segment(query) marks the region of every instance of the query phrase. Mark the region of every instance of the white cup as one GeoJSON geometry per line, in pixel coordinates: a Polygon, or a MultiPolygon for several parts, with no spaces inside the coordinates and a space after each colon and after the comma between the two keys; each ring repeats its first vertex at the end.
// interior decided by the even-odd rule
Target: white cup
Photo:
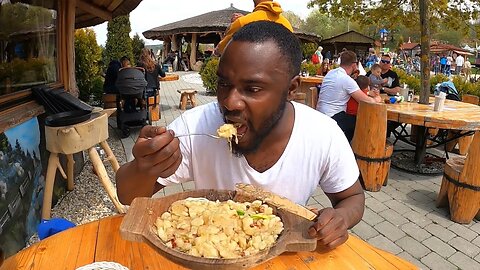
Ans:
{"type": "Polygon", "coordinates": [[[440,96],[435,96],[434,109],[434,111],[439,111],[439,112],[443,111],[444,107],[445,99],[447,98],[440,96]]]}

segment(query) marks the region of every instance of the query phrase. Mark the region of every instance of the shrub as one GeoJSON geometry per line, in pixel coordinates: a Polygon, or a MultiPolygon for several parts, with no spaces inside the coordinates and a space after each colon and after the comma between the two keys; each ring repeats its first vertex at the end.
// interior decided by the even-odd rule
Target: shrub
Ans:
{"type": "Polygon", "coordinates": [[[203,86],[206,88],[207,92],[215,95],[216,94],[217,86],[217,76],[216,72],[217,72],[219,62],[219,58],[217,57],[211,57],[202,67],[199,72],[203,82],[203,86]]]}
{"type": "Polygon", "coordinates": [[[303,62],[301,65],[301,71],[306,71],[312,76],[317,74],[317,72],[321,67],[321,65],[319,64],[313,64],[312,62],[308,61],[307,62],[303,62]]]}

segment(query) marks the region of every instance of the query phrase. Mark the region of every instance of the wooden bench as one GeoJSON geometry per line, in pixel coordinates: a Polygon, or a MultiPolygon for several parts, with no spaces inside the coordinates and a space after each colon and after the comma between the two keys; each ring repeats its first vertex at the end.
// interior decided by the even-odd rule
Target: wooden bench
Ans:
{"type": "Polygon", "coordinates": [[[382,185],[386,185],[388,177],[393,150],[393,146],[386,141],[387,123],[387,109],[385,104],[379,103],[374,103],[360,102],[358,110],[354,135],[351,144],[360,172],[360,178],[365,189],[369,191],[379,191],[382,185]]]}
{"type": "Polygon", "coordinates": [[[179,93],[180,93],[180,97],[179,108],[182,110],[186,110],[187,104],[191,105],[193,107],[192,108],[196,106],[196,99],[195,94],[198,92],[195,90],[190,88],[188,89],[181,89],[176,91],[179,93]]]}
{"type": "Polygon", "coordinates": [[[165,77],[161,77],[160,76],[159,81],[172,81],[179,80],[179,75],[177,74],[166,74],[166,76],[165,77]]]}
{"type": "Polygon", "coordinates": [[[306,104],[306,100],[307,96],[306,93],[297,92],[296,94],[295,92],[295,96],[294,101],[298,102],[299,103],[306,104]]]}
{"type": "Polygon", "coordinates": [[[466,157],[460,156],[448,159],[445,165],[444,174],[436,203],[438,208],[449,205],[451,220],[458,223],[469,224],[475,216],[479,217],[480,203],[480,167],[478,166],[480,163],[480,131],[476,131],[466,157]]]}

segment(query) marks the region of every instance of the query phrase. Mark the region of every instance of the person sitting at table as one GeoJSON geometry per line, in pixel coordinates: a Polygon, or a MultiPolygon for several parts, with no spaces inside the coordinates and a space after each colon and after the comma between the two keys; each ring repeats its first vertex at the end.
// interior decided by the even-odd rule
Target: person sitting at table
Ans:
{"type": "Polygon", "coordinates": [[[117,191],[120,201],[128,205],[136,197],[151,196],[165,186],[194,180],[196,189],[220,189],[233,190],[237,182],[252,184],[285,197],[297,203],[304,204],[319,185],[333,204],[333,208],[328,207],[320,210],[318,218],[308,232],[313,237],[319,238],[319,246],[333,249],[348,239],[348,230],[360,221],[363,215],[365,200],[364,192],[358,180],[359,172],[353,153],[348,142],[334,121],[309,107],[292,101],[300,84],[299,74],[302,57],[300,43],[293,33],[280,24],[268,21],[259,21],[247,25],[235,33],[220,59],[218,68],[217,101],[191,109],[175,120],[167,127],[146,126],[141,131],[132,151],[134,160],[121,166],[116,175],[117,191]],[[238,143],[233,140],[231,151],[226,140],[214,139],[207,136],[184,136],[176,138],[174,134],[217,134],[216,130],[225,123],[235,124],[238,135],[238,143]],[[271,63],[277,63],[273,68],[271,63]]]}
{"type": "Polygon", "coordinates": [[[368,77],[368,78],[370,82],[370,88],[374,89],[372,88],[380,89],[383,85],[388,83],[388,79],[385,78],[385,79],[381,77],[381,74],[382,70],[380,65],[379,64],[375,64],[373,65],[372,65],[370,70],[370,74],[368,77]]]}
{"type": "MultiPolygon", "coordinates": [[[[398,74],[395,71],[391,70],[392,66],[391,61],[392,61],[391,56],[387,54],[383,54],[382,56],[379,64],[381,68],[381,78],[386,79],[387,79],[387,82],[382,85],[380,89],[380,93],[385,93],[389,95],[395,95],[400,92],[400,83],[398,74]]],[[[368,77],[372,74],[371,70],[365,75],[368,77]]]]}
{"type": "Polygon", "coordinates": [[[357,102],[361,101],[374,102],[381,102],[381,98],[376,92],[373,97],[370,97],[361,90],[355,80],[351,77],[357,69],[357,58],[355,53],[349,50],[340,53],[341,63],[339,67],[328,72],[324,78],[319,93],[319,99],[316,108],[317,110],[334,119],[345,134],[349,142],[353,137],[353,133],[350,131],[354,130],[355,122],[346,113],[347,102],[352,96],[357,102]]]}

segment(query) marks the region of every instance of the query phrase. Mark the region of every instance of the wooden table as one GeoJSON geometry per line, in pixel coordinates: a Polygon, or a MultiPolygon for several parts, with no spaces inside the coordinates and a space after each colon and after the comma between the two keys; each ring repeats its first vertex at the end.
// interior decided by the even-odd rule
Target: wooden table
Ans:
{"type": "Polygon", "coordinates": [[[303,77],[301,76],[300,86],[298,90],[299,92],[307,94],[306,95],[306,105],[307,105],[315,109],[318,98],[318,91],[311,92],[310,87],[315,87],[323,82],[323,76],[315,76],[303,77]]]}
{"type": "Polygon", "coordinates": [[[457,130],[471,131],[480,130],[480,106],[458,101],[446,100],[443,112],[437,112],[433,110],[434,97],[430,97],[430,105],[413,102],[404,102],[392,104],[387,104],[387,116],[388,120],[419,126],[416,148],[415,160],[417,164],[422,162],[426,151],[426,128],[454,129],[457,130]]]}
{"type": "MultiPolygon", "coordinates": [[[[164,258],[146,244],[123,240],[120,236],[119,229],[123,216],[118,215],[73,228],[48,238],[26,249],[7,259],[0,270],[27,269],[47,269],[51,270],[60,269],[72,269],[99,261],[111,261],[119,263],[132,270],[143,269],[187,269],[164,258]]],[[[258,270],[265,269],[344,269],[418,269],[416,266],[394,255],[376,248],[356,237],[351,235],[346,243],[332,251],[326,252],[319,251],[291,253],[285,253],[280,256],[254,268],[258,270]]]]}

